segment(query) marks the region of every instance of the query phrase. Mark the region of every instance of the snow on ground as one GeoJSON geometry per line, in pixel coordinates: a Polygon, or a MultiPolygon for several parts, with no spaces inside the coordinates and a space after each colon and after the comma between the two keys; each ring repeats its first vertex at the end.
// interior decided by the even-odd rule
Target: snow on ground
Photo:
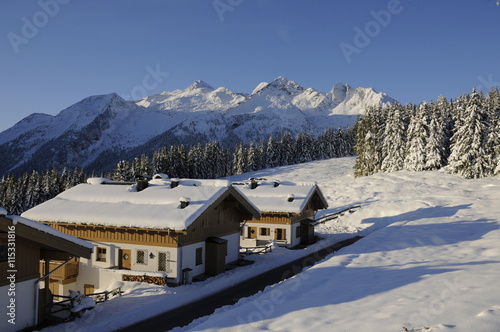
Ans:
{"type": "MultiPolygon", "coordinates": [[[[315,177],[334,206],[342,206],[360,202],[364,207],[339,223],[324,226],[323,231],[364,229],[360,233],[372,233],[353,245],[343,249],[321,263],[292,278],[250,298],[244,299],[234,306],[220,309],[212,316],[199,319],[187,327],[177,330],[204,331],[252,331],[257,330],[280,331],[402,331],[404,327],[414,331],[500,331],[500,286],[498,282],[500,271],[500,178],[466,180],[440,172],[399,172],[355,179],[346,172],[342,175],[335,171],[337,160],[310,163],[302,166],[291,166],[288,173],[282,168],[282,175],[315,177]]],[[[347,168],[352,160],[345,158],[339,161],[347,168]]]]}
{"type": "Polygon", "coordinates": [[[195,300],[255,275],[274,266],[295,259],[323,246],[356,235],[367,236],[355,244],[341,250],[323,262],[284,282],[268,288],[252,297],[240,300],[236,305],[221,308],[212,316],[200,318],[187,327],[177,330],[242,330],[301,331],[305,330],[364,331],[402,331],[402,327],[417,328],[430,327],[429,331],[500,331],[500,288],[498,281],[500,270],[500,178],[466,180],[440,172],[399,172],[354,179],[352,172],[354,158],[348,157],[275,168],[232,177],[236,182],[252,177],[296,181],[317,181],[329,203],[330,208],[320,214],[338,211],[352,205],[361,204],[362,208],[355,212],[318,226],[316,232],[326,239],[304,250],[275,249],[271,254],[250,257],[257,261],[252,265],[238,268],[202,282],[174,288],[127,282],[120,283],[126,292],[123,296],[98,306],[73,322],[43,330],[101,331],[116,329],[195,300]]]}

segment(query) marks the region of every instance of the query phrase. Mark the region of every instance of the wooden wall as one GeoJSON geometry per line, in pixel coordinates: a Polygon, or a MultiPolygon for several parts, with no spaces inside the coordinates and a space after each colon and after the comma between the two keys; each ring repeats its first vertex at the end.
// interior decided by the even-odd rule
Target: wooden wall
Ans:
{"type": "Polygon", "coordinates": [[[85,240],[99,242],[136,244],[167,247],[176,247],[204,241],[211,236],[216,236],[220,237],[235,233],[239,233],[240,223],[242,221],[241,212],[233,202],[228,201],[214,206],[207,210],[195,221],[189,226],[187,231],[178,232],[165,230],[161,230],[138,228],[113,227],[94,225],[85,225],[64,223],[44,222],[44,224],[48,225],[62,232],[85,240]]]}
{"type": "MultiPolygon", "coordinates": [[[[21,238],[17,237],[15,242],[16,244],[15,269],[17,270],[16,274],[16,282],[20,282],[32,279],[37,279],[40,277],[39,270],[40,250],[40,246],[34,243],[21,238]]],[[[8,262],[0,262],[0,287],[10,284],[7,279],[10,273],[6,272],[12,269],[8,266],[8,262]]],[[[1,233],[0,243],[5,243],[3,238],[5,233],[1,233]]]]}

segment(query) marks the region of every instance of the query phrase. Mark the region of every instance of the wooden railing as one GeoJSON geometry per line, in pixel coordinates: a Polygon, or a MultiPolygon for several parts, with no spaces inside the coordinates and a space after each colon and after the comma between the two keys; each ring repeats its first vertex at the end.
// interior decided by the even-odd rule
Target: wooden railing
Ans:
{"type": "Polygon", "coordinates": [[[352,213],[361,208],[361,205],[355,205],[334,213],[331,213],[323,216],[316,219],[315,222],[314,226],[315,226],[319,224],[324,223],[331,220],[339,218],[339,216],[343,216],[345,212],[347,212],[352,213]]]}
{"type": "MultiPolygon", "coordinates": [[[[63,280],[73,278],[78,276],[79,272],[79,263],[75,261],[71,261],[71,262],[66,264],[56,271],[50,275],[50,279],[63,280]]],[[[64,262],[50,261],[49,271],[52,271],[61,265],[64,262]]],[[[40,273],[42,277],[45,273],[45,267],[46,261],[40,261],[40,273]]]]}
{"type": "Polygon", "coordinates": [[[268,252],[272,252],[272,246],[270,243],[269,245],[252,247],[240,247],[240,253],[243,254],[247,255],[254,254],[260,254],[258,255],[264,254],[268,252]]]}
{"type": "MultiPolygon", "coordinates": [[[[69,315],[65,320],[71,320],[79,316],[80,313],[73,313],[71,310],[72,304],[71,302],[72,300],[70,296],[54,295],[54,299],[56,297],[64,299],[65,300],[55,302],[55,300],[52,305],[51,314],[59,313],[60,312],[67,311],[69,315]]],[[[85,297],[93,297],[96,304],[108,301],[110,299],[116,296],[120,296],[125,292],[121,290],[121,286],[117,288],[110,291],[107,291],[85,295],[85,297]]]]}

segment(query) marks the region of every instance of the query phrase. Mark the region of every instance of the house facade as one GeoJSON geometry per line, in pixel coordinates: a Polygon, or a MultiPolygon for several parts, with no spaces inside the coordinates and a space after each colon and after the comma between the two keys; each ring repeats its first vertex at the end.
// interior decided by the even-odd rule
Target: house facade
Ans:
{"type": "Polygon", "coordinates": [[[177,284],[188,283],[198,275],[216,275],[225,271],[227,265],[238,261],[240,224],[243,220],[260,217],[260,211],[226,181],[213,180],[169,179],[157,174],[152,180],[133,183],[123,183],[100,179],[89,179],[88,183],[75,186],[52,199],[22,214],[50,226],[62,232],[91,242],[95,246],[92,258],[79,260],[79,276],[75,283],[65,284],[61,281],[59,293],[66,293],[68,289],[77,289],[87,293],[107,287],[114,281],[145,281],[160,284],[177,284]]]}
{"type": "MultiPolygon", "coordinates": [[[[17,216],[6,216],[6,211],[0,208],[0,305],[5,310],[0,321],[0,331],[16,331],[35,326],[46,318],[52,301],[50,291],[52,284],[56,282],[53,278],[64,270],[73,268],[72,262],[80,257],[87,258],[91,257],[93,246],[89,243],[59,232],[45,225],[17,216]],[[41,263],[43,266],[42,275],[40,271],[41,263]]],[[[75,278],[79,271],[72,271],[75,278]]]]}
{"type": "Polygon", "coordinates": [[[246,219],[240,232],[242,247],[252,247],[274,241],[280,246],[290,248],[313,243],[315,238],[313,222],[316,212],[320,209],[324,209],[328,207],[326,199],[318,186],[315,182],[306,182],[298,183],[286,181],[282,182],[251,178],[247,181],[233,183],[234,187],[239,191],[261,211],[262,215],[260,219],[246,219]]]}

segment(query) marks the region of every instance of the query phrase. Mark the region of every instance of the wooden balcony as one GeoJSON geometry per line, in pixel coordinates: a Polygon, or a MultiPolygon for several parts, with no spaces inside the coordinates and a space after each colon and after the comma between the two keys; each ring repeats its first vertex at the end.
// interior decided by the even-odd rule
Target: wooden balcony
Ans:
{"type": "MultiPolygon", "coordinates": [[[[74,259],[57,270],[50,275],[50,279],[61,280],[65,280],[75,278],[78,276],[79,270],[79,265],[78,261],[74,259]]],[[[52,271],[64,263],[60,261],[50,261],[49,271],[52,271]]],[[[40,274],[42,277],[45,273],[45,261],[40,261],[40,274]]]]}

